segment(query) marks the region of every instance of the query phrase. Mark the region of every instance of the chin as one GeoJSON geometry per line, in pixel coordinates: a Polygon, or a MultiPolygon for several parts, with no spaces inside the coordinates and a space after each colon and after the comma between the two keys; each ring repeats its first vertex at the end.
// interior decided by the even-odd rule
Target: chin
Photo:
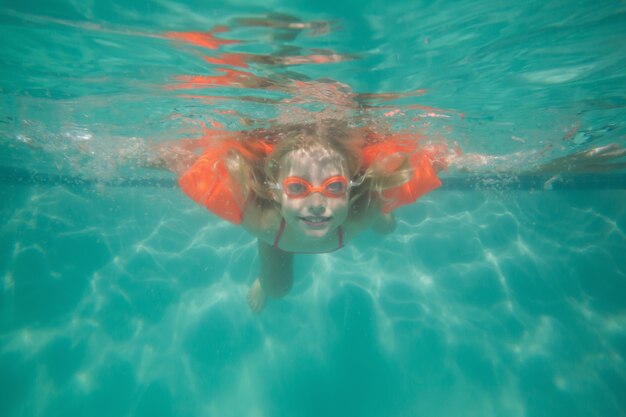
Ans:
{"type": "Polygon", "coordinates": [[[330,229],[326,229],[322,230],[304,230],[305,234],[310,237],[318,238],[322,238],[328,235],[330,229]]]}

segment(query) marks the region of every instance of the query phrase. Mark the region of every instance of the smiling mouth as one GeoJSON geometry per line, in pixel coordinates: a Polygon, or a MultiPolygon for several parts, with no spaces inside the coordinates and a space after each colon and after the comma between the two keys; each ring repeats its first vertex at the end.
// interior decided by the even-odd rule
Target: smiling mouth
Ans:
{"type": "Polygon", "coordinates": [[[307,216],[305,217],[300,217],[300,221],[301,219],[305,224],[313,226],[318,226],[327,224],[331,219],[331,217],[317,216],[307,216]]]}

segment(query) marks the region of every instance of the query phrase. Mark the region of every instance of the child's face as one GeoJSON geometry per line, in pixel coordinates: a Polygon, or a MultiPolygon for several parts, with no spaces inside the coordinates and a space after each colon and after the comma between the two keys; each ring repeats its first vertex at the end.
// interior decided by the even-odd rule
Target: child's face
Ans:
{"type": "MultiPolygon", "coordinates": [[[[347,219],[349,206],[348,192],[340,196],[329,196],[319,192],[312,192],[303,198],[293,198],[286,195],[285,190],[280,190],[277,199],[281,206],[281,211],[287,225],[311,237],[322,237],[333,231],[347,219]]],[[[319,187],[326,180],[334,176],[346,176],[346,171],[342,157],[334,151],[320,148],[291,151],[284,156],[281,162],[281,170],[278,180],[281,185],[287,177],[298,177],[304,179],[314,187],[319,187]]]]}

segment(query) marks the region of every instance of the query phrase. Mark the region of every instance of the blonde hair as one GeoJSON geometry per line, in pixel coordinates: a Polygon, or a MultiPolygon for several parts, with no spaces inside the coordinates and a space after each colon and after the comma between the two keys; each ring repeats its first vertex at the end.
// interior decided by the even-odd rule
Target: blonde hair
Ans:
{"type": "Polygon", "coordinates": [[[358,184],[351,190],[350,199],[352,204],[360,200],[359,206],[369,204],[373,195],[381,197],[382,190],[400,185],[408,181],[411,175],[409,163],[409,155],[401,154],[401,159],[395,163],[392,170],[379,169],[375,163],[365,166],[362,157],[362,149],[369,144],[377,143],[385,140],[385,136],[366,128],[349,126],[347,122],[336,120],[325,120],[307,124],[281,125],[269,128],[241,132],[237,139],[247,152],[233,151],[228,166],[236,181],[240,184],[247,200],[252,195],[260,205],[275,205],[272,192],[272,185],[278,182],[284,157],[292,151],[303,150],[326,149],[341,156],[346,170],[346,177],[358,184]],[[272,152],[265,156],[262,146],[258,146],[261,141],[272,146],[272,152]]]}

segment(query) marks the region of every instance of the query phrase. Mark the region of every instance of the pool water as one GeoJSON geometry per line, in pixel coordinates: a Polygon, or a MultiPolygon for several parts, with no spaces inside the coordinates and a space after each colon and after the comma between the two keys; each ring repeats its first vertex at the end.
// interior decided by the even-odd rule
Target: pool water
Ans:
{"type": "Polygon", "coordinates": [[[626,184],[622,149],[626,141],[624,116],[626,4],[622,2],[533,2],[509,7],[482,0],[457,2],[265,2],[121,1],[79,4],[62,1],[4,4],[1,9],[0,119],[0,415],[5,416],[505,416],[626,416],[626,184]],[[270,302],[261,315],[250,313],[245,296],[259,266],[254,238],[196,205],[178,189],[171,174],[141,168],[133,159],[144,144],[197,136],[208,125],[240,130],[247,120],[268,120],[282,115],[344,110],[353,93],[412,93],[373,101],[367,115],[391,126],[456,143],[463,152],[498,156],[471,172],[452,169],[442,174],[443,187],[396,211],[399,228],[388,237],[364,232],[340,252],[297,258],[294,288],[287,297],[270,302]],[[206,81],[189,86],[190,76],[217,77],[227,68],[272,81],[269,88],[206,81]],[[293,80],[304,82],[328,77],[349,87],[329,97],[315,85],[300,95],[291,88],[293,80]],[[248,61],[247,67],[216,62],[228,53],[270,56],[281,65],[248,61]],[[215,49],[173,38],[172,33],[212,30],[215,49]],[[593,160],[571,156],[612,145],[616,156],[593,160]],[[292,29],[298,22],[314,22],[307,29],[292,29]],[[570,164],[541,168],[567,157],[570,164]],[[313,55],[323,62],[295,63],[313,55]]]}

